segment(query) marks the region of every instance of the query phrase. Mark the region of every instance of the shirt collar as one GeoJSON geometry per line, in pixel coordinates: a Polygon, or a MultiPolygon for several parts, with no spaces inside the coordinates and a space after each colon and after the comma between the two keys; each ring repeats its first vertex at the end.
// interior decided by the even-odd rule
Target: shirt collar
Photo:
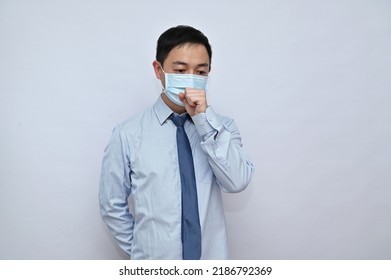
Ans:
{"type": "MultiPolygon", "coordinates": [[[[161,96],[161,94],[153,106],[155,113],[158,119],[160,124],[163,125],[172,114],[175,114],[163,100],[161,96]]],[[[191,117],[189,117],[190,122],[193,123],[193,121],[191,117]]],[[[186,114],[188,113],[183,113],[186,114]]]]}
{"type": "Polygon", "coordinates": [[[153,107],[156,115],[161,125],[163,125],[173,112],[167,105],[163,100],[161,96],[159,96],[159,97],[156,101],[153,107]]]}

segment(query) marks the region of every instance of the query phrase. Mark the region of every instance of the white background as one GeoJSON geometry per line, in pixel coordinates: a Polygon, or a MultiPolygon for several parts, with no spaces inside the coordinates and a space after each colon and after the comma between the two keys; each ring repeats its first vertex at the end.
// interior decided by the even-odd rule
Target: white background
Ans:
{"type": "Polygon", "coordinates": [[[0,259],[125,259],[101,221],[97,194],[102,154],[114,126],[155,102],[160,92],[160,84],[153,74],[152,65],[158,36],[169,27],[181,24],[191,25],[201,30],[209,37],[214,51],[208,96],[210,104],[219,112],[235,119],[241,131],[245,148],[252,158],[257,170],[250,185],[243,193],[223,196],[233,259],[391,259],[391,251],[391,2],[386,0],[274,1],[208,1],[110,1],[106,0],[54,1],[0,0],[0,259]]]}

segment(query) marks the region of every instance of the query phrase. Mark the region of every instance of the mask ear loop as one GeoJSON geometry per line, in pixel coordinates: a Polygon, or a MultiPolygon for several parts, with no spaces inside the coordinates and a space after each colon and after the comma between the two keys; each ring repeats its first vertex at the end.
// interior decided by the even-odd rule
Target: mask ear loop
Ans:
{"type": "MultiPolygon", "coordinates": [[[[160,61],[159,64],[162,71],[164,74],[165,76],[166,74],[166,73],[163,68],[161,64],[160,65],[160,61]]],[[[163,86],[162,84],[162,92],[165,93],[166,93],[166,91],[164,87],[163,86]]]]}

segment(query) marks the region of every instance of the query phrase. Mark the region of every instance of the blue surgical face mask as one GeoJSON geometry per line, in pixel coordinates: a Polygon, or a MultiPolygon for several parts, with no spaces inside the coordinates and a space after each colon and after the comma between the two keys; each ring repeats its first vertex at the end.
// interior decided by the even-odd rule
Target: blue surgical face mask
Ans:
{"type": "Polygon", "coordinates": [[[190,74],[179,74],[165,73],[163,69],[162,70],[165,75],[165,89],[163,89],[164,92],[171,101],[180,106],[184,106],[183,102],[180,100],[179,95],[180,92],[185,93],[185,88],[194,88],[204,90],[206,90],[206,88],[208,77],[206,76],[190,74]]]}

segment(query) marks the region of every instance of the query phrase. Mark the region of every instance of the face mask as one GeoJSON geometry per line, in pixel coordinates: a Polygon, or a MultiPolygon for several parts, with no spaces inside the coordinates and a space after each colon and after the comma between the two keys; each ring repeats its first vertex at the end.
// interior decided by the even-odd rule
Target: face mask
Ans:
{"type": "Polygon", "coordinates": [[[189,74],[177,74],[165,73],[163,69],[162,70],[165,75],[165,89],[163,90],[169,99],[176,104],[180,106],[184,107],[184,103],[180,100],[179,95],[180,92],[184,93],[186,88],[194,88],[204,90],[206,90],[206,86],[208,77],[199,75],[189,74]]]}

